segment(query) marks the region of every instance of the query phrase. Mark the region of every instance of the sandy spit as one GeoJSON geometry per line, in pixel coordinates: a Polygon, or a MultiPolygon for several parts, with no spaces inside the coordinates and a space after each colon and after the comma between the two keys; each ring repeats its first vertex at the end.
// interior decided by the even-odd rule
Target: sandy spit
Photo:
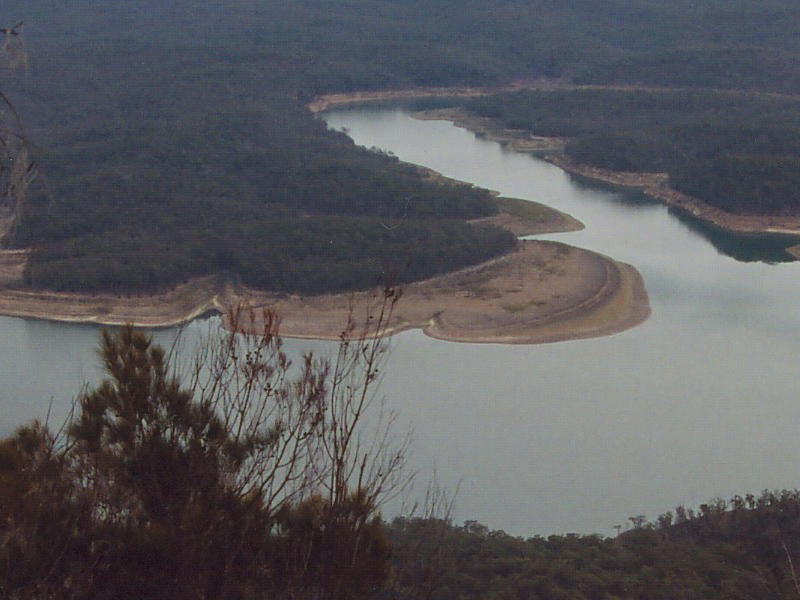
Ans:
{"type": "MultiPolygon", "coordinates": [[[[649,300],[640,275],[634,268],[593,252],[554,242],[526,241],[512,254],[465,270],[406,286],[387,328],[393,333],[416,328],[422,329],[427,335],[443,340],[476,343],[541,343],[607,335],[625,330],[643,322],[650,314],[649,300]]],[[[365,319],[370,306],[377,306],[381,294],[365,292],[352,295],[331,295],[303,298],[271,298],[262,294],[254,294],[246,299],[254,306],[271,306],[282,316],[281,330],[288,337],[338,339],[352,302],[355,307],[355,322],[365,319]]]]}
{"type": "MultiPolygon", "coordinates": [[[[555,242],[525,241],[513,253],[454,273],[407,285],[387,327],[394,333],[418,327],[431,336],[450,341],[496,343],[540,343],[606,335],[622,331],[643,322],[650,313],[648,297],[639,273],[631,267],[596,253],[555,242]]],[[[0,286],[0,314],[67,322],[118,325],[130,322],[151,328],[175,326],[211,312],[222,312],[240,303],[259,309],[272,308],[282,316],[281,332],[287,337],[323,339],[338,339],[352,306],[356,323],[363,322],[378,305],[381,294],[377,291],[307,297],[278,295],[237,286],[219,277],[199,278],[160,294],[136,296],[73,294],[22,290],[0,286]]],[[[25,254],[15,254],[19,265],[25,254]]]]}
{"type": "MultiPolygon", "coordinates": [[[[388,328],[394,333],[418,327],[433,337],[452,341],[502,343],[539,343],[606,335],[627,329],[644,321],[651,312],[643,282],[636,269],[596,253],[555,242],[525,241],[511,254],[453,273],[406,286],[388,328]]],[[[380,291],[307,297],[278,295],[231,284],[220,277],[199,278],[162,294],[135,296],[72,294],[0,288],[0,314],[67,322],[118,325],[130,322],[150,328],[175,326],[211,312],[224,312],[228,307],[242,303],[259,309],[272,308],[282,316],[281,332],[287,337],[323,339],[338,339],[352,306],[356,322],[362,322],[380,301],[380,291]]]]}

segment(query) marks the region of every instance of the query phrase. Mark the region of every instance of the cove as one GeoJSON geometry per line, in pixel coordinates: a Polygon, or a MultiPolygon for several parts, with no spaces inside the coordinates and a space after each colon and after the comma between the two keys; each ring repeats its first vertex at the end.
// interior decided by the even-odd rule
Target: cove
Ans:
{"type": "MultiPolygon", "coordinates": [[[[445,487],[459,488],[454,521],[472,519],[517,535],[576,532],[613,534],[613,527],[640,513],[651,518],[682,503],[691,507],[715,497],[799,485],[796,457],[800,455],[800,375],[795,359],[800,353],[800,265],[784,261],[780,239],[729,236],[706,228],[640,196],[603,188],[574,178],[546,162],[509,151],[444,122],[417,121],[401,110],[360,108],[324,114],[331,128],[345,128],[358,144],[389,151],[406,160],[511,196],[539,201],[575,216],[587,225],[582,232],[543,236],[600,252],[633,265],[642,273],[651,299],[652,317],[638,328],[610,337],[537,346],[474,345],[440,342],[413,330],[395,337],[381,392],[400,416],[398,429],[413,425],[415,436],[412,465],[423,482],[434,468],[445,487]]],[[[52,395],[52,421],[62,418],[83,381],[97,381],[96,327],[1,318],[0,327],[0,435],[31,418],[45,416],[52,395]]],[[[330,343],[287,340],[289,352],[330,352],[330,343]]],[[[157,332],[159,340],[168,343],[175,332],[157,332]]],[[[188,337],[207,325],[201,322],[190,325],[188,337]]]]}

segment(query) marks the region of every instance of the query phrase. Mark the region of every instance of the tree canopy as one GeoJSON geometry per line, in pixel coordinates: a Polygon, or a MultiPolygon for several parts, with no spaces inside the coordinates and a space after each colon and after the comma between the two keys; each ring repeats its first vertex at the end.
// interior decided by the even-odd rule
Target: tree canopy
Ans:
{"type": "Polygon", "coordinates": [[[566,154],[578,162],[614,171],[643,172],[667,172],[672,187],[732,213],[750,215],[800,215],[800,181],[797,176],[800,157],[800,122],[797,117],[800,102],[799,98],[724,91],[672,90],[596,90],[526,91],[467,100],[463,105],[475,114],[496,119],[502,126],[530,131],[536,135],[567,137],[566,154]]]}

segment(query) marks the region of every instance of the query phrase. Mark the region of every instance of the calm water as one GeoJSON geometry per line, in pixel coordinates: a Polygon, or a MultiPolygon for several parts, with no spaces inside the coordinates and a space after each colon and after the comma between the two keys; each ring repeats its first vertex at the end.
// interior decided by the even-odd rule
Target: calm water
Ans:
{"type": "MultiPolygon", "coordinates": [[[[539,346],[466,345],[435,341],[414,330],[396,337],[383,389],[390,406],[402,414],[400,429],[411,424],[415,430],[414,465],[424,478],[434,467],[446,486],[460,486],[455,519],[474,519],[519,535],[577,532],[613,532],[613,526],[638,513],[653,517],[680,504],[695,505],[714,497],[800,485],[800,365],[800,264],[781,262],[786,241],[731,236],[694,223],[640,197],[589,187],[547,163],[509,152],[446,123],[415,121],[400,111],[358,109],[325,115],[332,128],[346,128],[358,144],[393,152],[401,158],[512,196],[545,202],[577,217],[587,225],[585,231],[547,237],[596,250],[635,265],[643,274],[653,308],[652,318],[641,327],[612,337],[539,346]]],[[[29,418],[44,415],[52,396],[54,418],[62,416],[82,381],[96,379],[96,328],[0,318],[0,435],[29,418]]],[[[289,350],[329,351],[329,343],[290,341],[289,350]]],[[[168,343],[173,333],[163,332],[159,339],[168,343]]]]}

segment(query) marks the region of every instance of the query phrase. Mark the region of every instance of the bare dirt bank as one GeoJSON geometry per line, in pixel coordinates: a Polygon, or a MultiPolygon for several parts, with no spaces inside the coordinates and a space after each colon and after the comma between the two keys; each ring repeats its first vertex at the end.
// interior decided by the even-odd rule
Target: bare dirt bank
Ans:
{"type": "Polygon", "coordinates": [[[508,229],[518,237],[525,236],[576,231],[584,229],[584,224],[568,214],[534,201],[505,197],[496,197],[495,201],[501,210],[497,215],[481,219],[476,219],[470,222],[493,224],[508,229]]]}
{"type": "MultiPolygon", "coordinates": [[[[641,277],[633,268],[592,252],[553,242],[526,241],[512,254],[463,271],[406,286],[387,328],[394,333],[418,327],[432,337],[450,341],[496,343],[542,343],[612,334],[632,327],[644,321],[650,314],[649,302],[641,277]]],[[[246,299],[254,306],[272,306],[282,317],[281,330],[289,337],[337,339],[348,314],[351,296],[342,294],[303,298],[275,298],[260,294],[253,294],[246,299]]],[[[352,296],[356,309],[356,319],[360,318],[359,309],[374,303],[374,294],[366,292],[352,296]]]]}
{"type": "MultiPolygon", "coordinates": [[[[418,327],[433,337],[453,341],[507,343],[541,343],[611,334],[630,328],[644,321],[650,313],[648,298],[640,275],[633,268],[592,252],[553,242],[527,241],[511,254],[468,269],[406,286],[388,328],[394,333],[418,327]]],[[[116,325],[130,322],[149,327],[173,326],[212,311],[224,311],[228,306],[245,303],[256,308],[274,308],[282,317],[282,333],[288,337],[337,339],[353,304],[357,321],[374,301],[374,292],[326,295],[311,297],[288,297],[252,290],[211,277],[196,280],[161,294],[136,297],[130,296],[46,293],[0,288],[0,314],[72,322],[116,325]]]]}
{"type": "MultiPolygon", "coordinates": [[[[648,299],[641,277],[633,268],[592,252],[553,242],[526,241],[512,254],[461,271],[406,286],[389,326],[393,333],[418,327],[433,337],[452,341],[508,343],[540,343],[612,334],[633,327],[646,319],[650,312],[648,299]]],[[[0,314],[71,322],[116,325],[130,322],[147,327],[173,326],[212,311],[224,312],[228,306],[244,303],[256,308],[273,308],[282,316],[282,331],[287,337],[337,339],[353,305],[358,321],[374,303],[375,293],[333,294],[310,297],[284,296],[252,290],[225,282],[220,278],[210,277],[195,280],[162,294],[131,296],[47,293],[0,287],[0,314]]]]}
{"type": "Polygon", "coordinates": [[[789,247],[789,248],[786,249],[786,253],[787,252],[796,259],[800,261],[800,244],[789,247]]]}
{"type": "MultiPolygon", "coordinates": [[[[466,342],[514,343],[542,343],[612,334],[642,323],[651,312],[642,280],[636,269],[596,253],[553,242],[525,241],[513,253],[473,267],[406,286],[388,327],[394,333],[418,327],[435,338],[466,342]]],[[[256,308],[274,308],[282,317],[282,333],[288,337],[338,339],[352,305],[357,321],[365,316],[369,306],[375,306],[375,292],[324,295],[311,297],[283,296],[237,286],[219,277],[200,278],[158,295],[122,296],[111,294],[71,294],[18,289],[27,253],[16,251],[0,253],[0,314],[69,322],[117,325],[130,322],[146,327],[166,327],[185,322],[212,311],[221,312],[241,302],[256,308]]],[[[492,219],[524,233],[551,231],[558,227],[577,228],[583,226],[569,216],[543,206],[512,199],[500,199],[531,211],[521,217],[504,213],[492,219]]]]}
{"type": "Polygon", "coordinates": [[[138,326],[155,328],[173,326],[190,321],[211,311],[224,311],[238,296],[233,286],[222,283],[217,277],[198,279],[163,293],[133,296],[109,294],[87,294],[32,291],[5,286],[0,288],[0,315],[66,322],[117,325],[132,323],[138,326]]]}
{"type": "Polygon", "coordinates": [[[677,208],[713,225],[738,233],[800,235],[800,217],[792,216],[762,216],[736,215],[710,205],[694,197],[670,188],[667,173],[632,173],[608,171],[577,163],[562,155],[545,155],[545,159],[568,172],[595,180],[638,190],[651,197],[669,206],[677,208]]]}

